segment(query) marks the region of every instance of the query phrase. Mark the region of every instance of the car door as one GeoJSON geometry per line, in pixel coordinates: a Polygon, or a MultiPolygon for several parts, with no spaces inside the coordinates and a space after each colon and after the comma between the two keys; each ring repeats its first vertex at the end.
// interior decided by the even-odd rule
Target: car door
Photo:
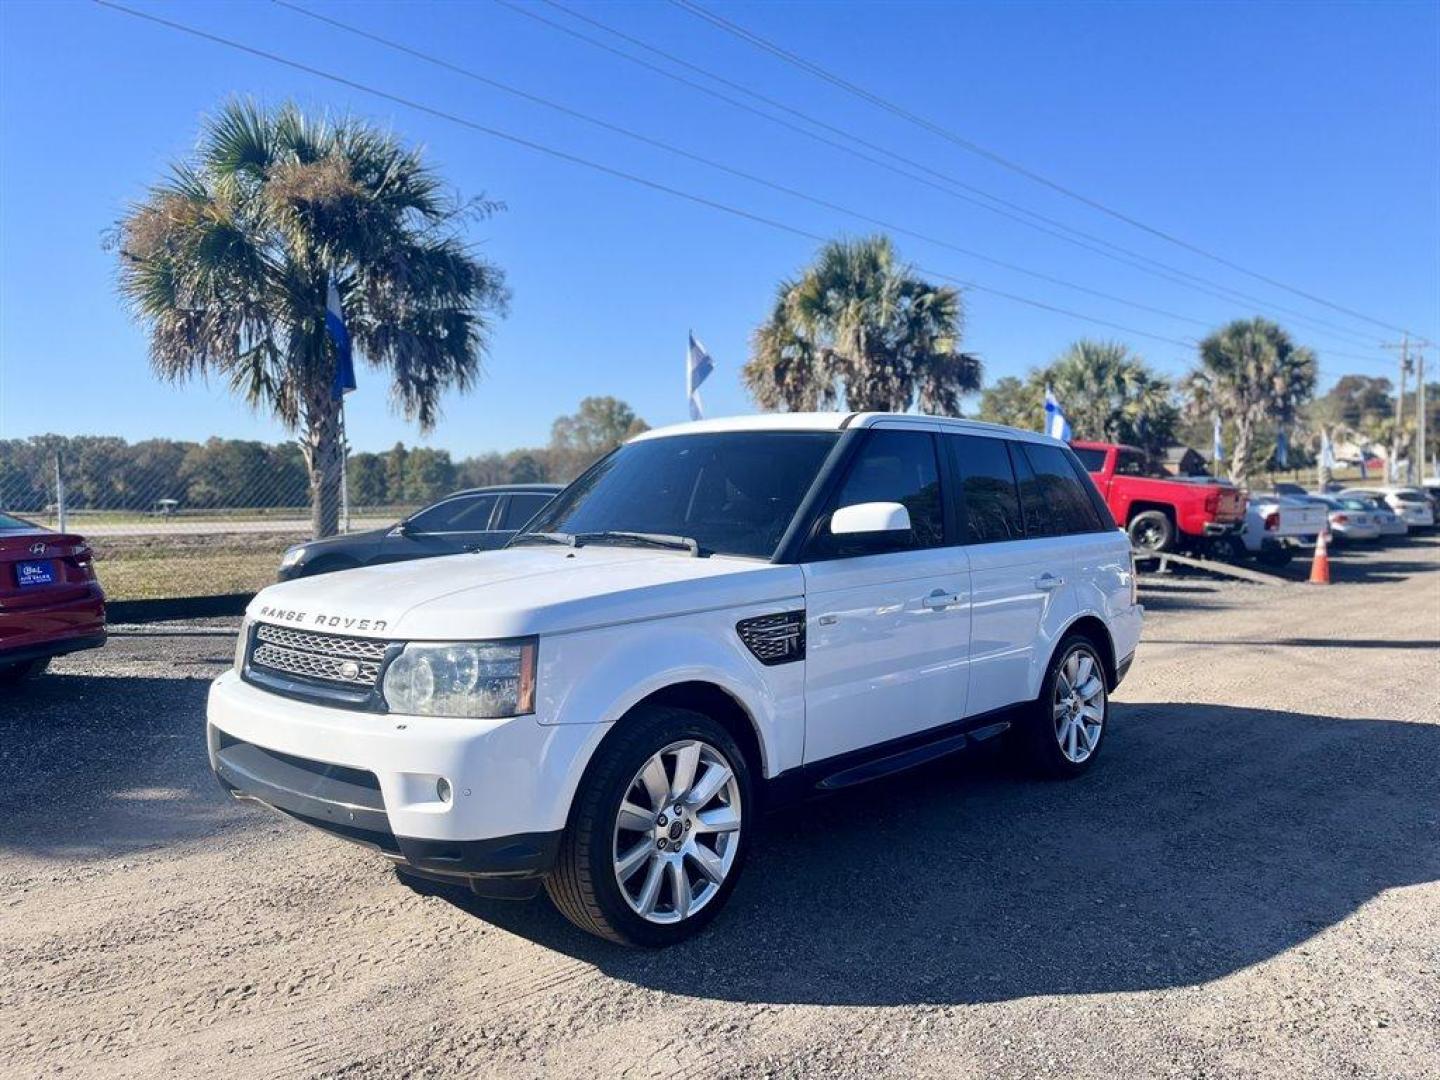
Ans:
{"type": "Polygon", "coordinates": [[[546,492],[533,492],[520,491],[507,493],[502,501],[494,527],[476,543],[476,550],[486,550],[502,547],[529,521],[553,499],[553,494],[546,492]]]}
{"type": "Polygon", "coordinates": [[[1073,556],[1064,543],[1057,542],[1053,516],[1045,501],[1045,494],[1018,443],[998,436],[964,433],[941,436],[949,450],[962,493],[971,585],[970,689],[967,700],[967,715],[974,716],[1026,700],[1034,695],[1034,669],[1048,661],[1049,635],[1073,613],[1073,556]]]}
{"type": "Polygon", "coordinates": [[[389,533],[384,542],[384,561],[395,561],[455,554],[472,549],[487,534],[498,507],[499,497],[494,493],[473,493],[452,496],[417,512],[389,533]]]}
{"type": "Polygon", "coordinates": [[[900,738],[963,717],[968,679],[968,570],[964,548],[947,543],[940,465],[934,431],[914,426],[870,429],[852,459],[801,561],[806,583],[807,628],[805,761],[814,762],[900,738]],[[901,502],[908,510],[912,526],[908,535],[876,534],[885,539],[854,540],[829,533],[829,520],[835,509],[867,502],[901,502]]]}

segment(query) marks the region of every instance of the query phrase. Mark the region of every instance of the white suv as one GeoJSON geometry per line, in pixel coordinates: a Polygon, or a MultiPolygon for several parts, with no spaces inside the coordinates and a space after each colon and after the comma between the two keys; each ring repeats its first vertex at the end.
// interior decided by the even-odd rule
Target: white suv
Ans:
{"type": "Polygon", "coordinates": [[[1077,776],[1093,763],[1105,737],[1109,695],[1129,667],[1142,629],[1129,544],[1068,447],[1043,436],[967,421],[887,414],[786,414],[690,424],[644,433],[602,460],[567,488],[503,550],[358,569],[270,586],[250,604],[231,669],[210,690],[207,733],[212,767],[226,789],[378,850],[406,873],[468,883],[481,895],[532,895],[542,881],[557,906],[581,927],[622,943],[663,946],[692,934],[717,913],[736,881],[762,811],[810,793],[839,790],[1007,732],[1036,768],[1055,777],[1077,776]]]}

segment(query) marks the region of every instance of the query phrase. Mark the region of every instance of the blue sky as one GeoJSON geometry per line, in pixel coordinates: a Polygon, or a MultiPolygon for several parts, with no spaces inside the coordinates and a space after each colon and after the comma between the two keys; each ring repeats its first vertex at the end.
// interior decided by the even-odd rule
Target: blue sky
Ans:
{"type": "MultiPolygon", "coordinates": [[[[200,117],[232,93],[363,115],[419,144],[462,194],[500,199],[507,208],[470,235],[508,274],[513,308],[495,330],[485,381],[471,395],[447,398],[442,423],[426,441],[461,455],[545,442],[551,420],[593,393],[621,396],[654,425],[683,419],[683,344],[693,327],[719,363],[704,393],[712,416],[751,410],[738,376],[752,327],[766,314],[777,280],[806,262],[814,243],[534,153],[376,98],[87,3],[0,3],[0,438],[45,433],[282,439],[284,430],[214,387],[161,385],[149,374],[143,334],[120,307],[101,233],[193,142],[200,117]]],[[[1440,3],[725,3],[708,0],[717,12],[1036,172],[1265,275],[1440,341],[1440,3]]],[[[1275,313],[1320,355],[1326,382],[1342,372],[1393,373],[1393,360],[1374,346],[1399,335],[1292,295],[1142,233],[873,107],[729,36],[669,3],[566,4],[955,179],[1268,303],[1221,300],[1101,257],[875,167],[643,70],[493,3],[304,4],[526,90],[922,234],[1211,325],[1279,305],[1346,328],[1343,333],[1275,313]]],[[[868,232],[866,224],[598,130],[259,0],[199,4],[126,2],[582,156],[824,235],[868,232]]],[[[1191,350],[988,294],[968,292],[966,347],[983,355],[989,378],[1022,373],[1084,335],[1123,339],[1169,374],[1185,370],[1191,350]]],[[[915,264],[1171,339],[1190,339],[1204,328],[1004,270],[918,239],[896,238],[915,264]]],[[[389,406],[381,379],[362,367],[348,417],[353,444],[365,450],[422,440],[389,406]]],[[[582,28],[558,9],[531,5],[548,18],[582,28]]]]}

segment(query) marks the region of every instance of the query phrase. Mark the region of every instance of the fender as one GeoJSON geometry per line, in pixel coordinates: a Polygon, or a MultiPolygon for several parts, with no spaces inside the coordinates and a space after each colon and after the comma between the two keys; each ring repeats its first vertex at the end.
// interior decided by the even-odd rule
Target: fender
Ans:
{"type": "Polygon", "coordinates": [[[766,667],[754,659],[735,633],[734,624],[747,617],[786,610],[802,603],[799,599],[718,612],[706,612],[631,625],[618,635],[612,629],[582,632],[542,639],[539,680],[542,696],[548,687],[556,687],[556,697],[547,697],[540,713],[551,724],[613,724],[643,699],[669,686],[687,682],[705,682],[717,686],[731,696],[750,718],[762,756],[762,774],[768,778],[802,761],[804,740],[804,664],[799,662],[766,667]]]}

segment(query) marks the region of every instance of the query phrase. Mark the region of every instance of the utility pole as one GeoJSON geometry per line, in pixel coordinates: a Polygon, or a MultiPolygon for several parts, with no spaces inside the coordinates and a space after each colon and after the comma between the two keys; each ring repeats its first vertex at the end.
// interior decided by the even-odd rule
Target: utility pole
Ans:
{"type": "MultiPolygon", "coordinates": [[[[1399,389],[1396,399],[1396,421],[1390,456],[1387,466],[1388,479],[1392,483],[1402,482],[1397,469],[1401,447],[1407,443],[1403,431],[1404,400],[1406,392],[1408,375],[1415,369],[1410,354],[1412,345],[1407,332],[1400,343],[1383,343],[1382,348],[1400,351],[1399,370],[1399,389]]],[[[1429,346],[1429,341],[1414,343],[1417,349],[1429,346]]],[[[1412,458],[1407,450],[1407,470],[1412,466],[1412,458]]],[[[1420,452],[1423,458],[1423,441],[1420,452]]]]}
{"type": "Polygon", "coordinates": [[[1417,454],[1419,461],[1419,475],[1416,479],[1421,483],[1425,482],[1427,471],[1427,413],[1424,353],[1417,350],[1417,454]]]}

